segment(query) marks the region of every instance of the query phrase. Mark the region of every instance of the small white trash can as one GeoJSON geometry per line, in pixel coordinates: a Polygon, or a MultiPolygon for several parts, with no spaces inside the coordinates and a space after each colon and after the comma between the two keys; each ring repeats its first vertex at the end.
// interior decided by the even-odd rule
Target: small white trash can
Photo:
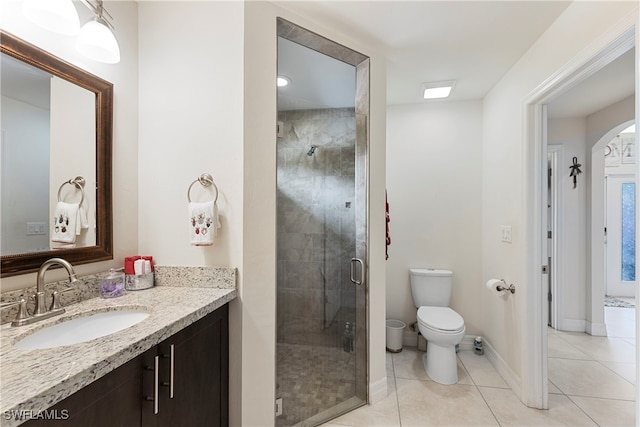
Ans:
{"type": "Polygon", "coordinates": [[[402,351],[403,335],[404,328],[406,327],[405,323],[399,320],[389,319],[386,322],[386,350],[393,353],[397,353],[402,351]]]}

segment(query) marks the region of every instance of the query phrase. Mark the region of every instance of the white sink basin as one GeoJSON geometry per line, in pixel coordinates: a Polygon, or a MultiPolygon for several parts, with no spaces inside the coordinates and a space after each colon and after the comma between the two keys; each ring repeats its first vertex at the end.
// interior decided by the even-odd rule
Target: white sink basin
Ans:
{"type": "Polygon", "coordinates": [[[14,344],[14,348],[26,350],[51,348],[76,344],[109,335],[135,325],[148,317],[150,313],[144,309],[136,308],[128,308],[123,310],[100,312],[91,312],[84,316],[54,324],[27,336],[14,344]]]}

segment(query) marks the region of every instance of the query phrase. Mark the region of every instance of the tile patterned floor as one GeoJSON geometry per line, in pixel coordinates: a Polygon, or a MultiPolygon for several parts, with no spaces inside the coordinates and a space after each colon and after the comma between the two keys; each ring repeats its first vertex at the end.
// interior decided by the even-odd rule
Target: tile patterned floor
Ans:
{"type": "Polygon", "coordinates": [[[295,344],[279,344],[279,351],[286,353],[279,360],[279,379],[278,396],[283,398],[285,403],[282,416],[276,418],[276,426],[288,426],[293,425],[331,407],[355,394],[355,383],[353,375],[355,371],[355,359],[353,355],[344,352],[342,348],[336,347],[323,347],[295,344]]]}
{"type": "Polygon", "coordinates": [[[345,426],[526,426],[635,426],[635,309],[606,308],[606,318],[609,337],[594,337],[581,333],[572,333],[549,330],[549,410],[537,410],[524,406],[485,357],[476,355],[470,351],[461,351],[458,355],[459,383],[449,386],[443,386],[430,380],[424,371],[420,352],[414,347],[405,347],[401,353],[387,355],[388,396],[380,402],[360,408],[322,425],[326,427],[345,426]]]}

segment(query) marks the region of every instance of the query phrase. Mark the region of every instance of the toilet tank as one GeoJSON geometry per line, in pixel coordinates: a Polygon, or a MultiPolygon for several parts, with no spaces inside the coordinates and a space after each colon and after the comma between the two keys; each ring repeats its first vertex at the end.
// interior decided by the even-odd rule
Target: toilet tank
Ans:
{"type": "Polygon", "coordinates": [[[436,306],[449,307],[452,287],[452,271],[448,270],[432,269],[425,269],[410,269],[410,275],[411,289],[414,303],[417,308],[424,306],[436,306]]]}

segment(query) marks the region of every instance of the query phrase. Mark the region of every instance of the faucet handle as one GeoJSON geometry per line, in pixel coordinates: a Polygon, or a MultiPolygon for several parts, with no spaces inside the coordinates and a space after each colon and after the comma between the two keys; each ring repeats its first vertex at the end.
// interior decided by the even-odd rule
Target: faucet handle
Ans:
{"type": "Polygon", "coordinates": [[[26,301],[23,297],[19,301],[9,302],[0,304],[0,309],[9,308],[18,305],[18,312],[13,322],[16,322],[20,320],[25,319],[29,317],[26,306],[26,301]]]}
{"type": "Polygon", "coordinates": [[[12,307],[16,305],[19,305],[25,299],[21,299],[21,300],[10,302],[6,302],[0,303],[0,309],[3,309],[12,307]]]}
{"type": "Polygon", "coordinates": [[[75,288],[70,287],[59,291],[53,291],[52,296],[52,301],[49,310],[50,311],[56,310],[62,308],[60,307],[59,298],[60,294],[68,292],[74,289],[75,288]]]}

